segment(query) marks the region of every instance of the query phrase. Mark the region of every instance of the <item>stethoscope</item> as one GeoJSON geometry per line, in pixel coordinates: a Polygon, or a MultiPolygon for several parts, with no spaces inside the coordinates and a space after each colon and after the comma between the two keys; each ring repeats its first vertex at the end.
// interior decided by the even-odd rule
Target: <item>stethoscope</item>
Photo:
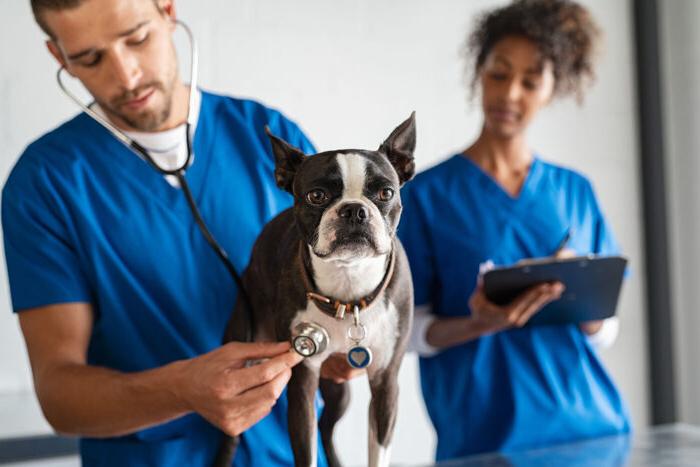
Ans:
{"type": "MultiPolygon", "coordinates": [[[[243,285],[241,278],[224,249],[217,241],[207,226],[201,215],[185,177],[185,173],[193,158],[191,129],[194,124],[195,95],[197,87],[198,57],[197,45],[191,29],[183,22],[179,20],[173,20],[184,29],[189,39],[191,55],[190,85],[188,111],[186,122],[186,135],[187,157],[180,167],[173,169],[166,169],[159,166],[145,148],[84,103],[64,85],[62,78],[65,67],[58,68],[57,81],[60,89],[88,115],[110,132],[113,136],[152,166],[157,171],[164,175],[171,175],[176,177],[184,193],[191,211],[198,225],[206,240],[216,253],[237,285],[241,298],[245,301],[249,326],[245,331],[246,335],[246,341],[252,342],[255,324],[251,301],[243,285]]],[[[330,339],[326,330],[316,323],[302,323],[293,331],[292,344],[296,352],[305,357],[309,357],[323,352],[326,348],[330,339]]]]}
{"type": "MultiPolygon", "coordinates": [[[[88,115],[100,124],[122,143],[142,158],[161,174],[175,176],[181,187],[195,220],[209,245],[211,246],[225,266],[237,286],[242,298],[246,303],[248,310],[252,310],[250,300],[243,286],[241,278],[224,249],[217,241],[205,223],[197,206],[185,176],[186,169],[191,164],[193,156],[191,128],[195,124],[194,120],[195,96],[197,89],[198,55],[197,45],[193,33],[187,25],[178,19],[173,21],[184,29],[189,39],[191,56],[190,85],[188,111],[186,122],[186,135],[187,157],[180,167],[173,169],[165,169],[158,165],[146,149],[84,103],[64,85],[62,78],[65,67],[58,68],[57,81],[61,90],[71,99],[88,115]]],[[[248,341],[252,340],[251,332],[254,328],[253,313],[249,312],[250,325],[246,332],[248,341]]]]}

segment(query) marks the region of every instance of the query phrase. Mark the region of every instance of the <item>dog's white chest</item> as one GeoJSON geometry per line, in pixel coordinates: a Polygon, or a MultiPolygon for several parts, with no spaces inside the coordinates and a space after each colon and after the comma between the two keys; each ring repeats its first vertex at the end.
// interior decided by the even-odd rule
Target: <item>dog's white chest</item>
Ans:
{"type": "MultiPolygon", "coordinates": [[[[398,326],[398,312],[390,301],[386,307],[383,300],[378,300],[360,313],[360,323],[366,328],[366,336],[359,344],[370,349],[373,355],[373,361],[370,366],[376,369],[385,368],[389,363],[393,354],[397,338],[398,326]]],[[[348,333],[354,322],[352,313],[348,313],[341,321],[321,311],[313,301],[308,301],[306,308],[298,311],[291,323],[292,330],[301,322],[313,322],[323,327],[328,332],[329,340],[327,348],[322,352],[306,359],[305,364],[315,369],[320,368],[321,364],[333,353],[341,353],[346,354],[356,343],[349,337],[348,333]]]]}

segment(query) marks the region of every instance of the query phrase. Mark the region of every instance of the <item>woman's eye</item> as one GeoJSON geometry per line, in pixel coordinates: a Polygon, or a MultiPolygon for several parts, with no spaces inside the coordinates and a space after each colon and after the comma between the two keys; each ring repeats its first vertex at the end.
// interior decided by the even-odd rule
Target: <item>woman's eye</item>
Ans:
{"type": "Polygon", "coordinates": [[[497,81],[501,81],[507,79],[507,75],[503,73],[492,73],[488,76],[492,77],[490,78],[497,81]]]}
{"type": "Polygon", "coordinates": [[[392,199],[394,195],[394,190],[390,188],[387,187],[380,190],[378,196],[381,201],[388,201],[392,199]]]}
{"type": "Polygon", "coordinates": [[[526,80],[522,83],[525,88],[529,90],[533,90],[537,88],[537,83],[533,81],[526,80]]]}
{"type": "Polygon", "coordinates": [[[319,189],[315,189],[306,194],[306,198],[308,202],[312,205],[319,206],[325,204],[328,199],[327,193],[323,190],[319,189]]]}

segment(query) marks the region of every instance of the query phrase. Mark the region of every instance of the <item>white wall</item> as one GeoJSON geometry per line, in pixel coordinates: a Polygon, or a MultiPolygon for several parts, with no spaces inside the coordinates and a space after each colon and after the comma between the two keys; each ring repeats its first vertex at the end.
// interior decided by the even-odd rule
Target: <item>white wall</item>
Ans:
{"type": "Polygon", "coordinates": [[[660,2],[661,28],[661,50],[663,61],[663,89],[665,96],[665,146],[668,163],[667,180],[671,226],[671,240],[672,290],[674,298],[674,333],[680,420],[690,423],[700,424],[700,375],[697,357],[700,353],[700,342],[697,337],[700,326],[700,315],[698,311],[700,293],[697,264],[700,259],[700,246],[697,240],[700,233],[700,189],[698,183],[700,172],[700,134],[699,130],[700,118],[700,35],[696,27],[700,19],[700,3],[694,0],[677,0],[672,2],[660,2]]]}
{"type": "MultiPolygon", "coordinates": [[[[284,111],[301,124],[320,150],[342,147],[376,147],[394,126],[416,109],[419,135],[417,154],[419,168],[425,168],[465,147],[480,127],[479,113],[466,99],[459,50],[474,13],[504,2],[447,0],[360,0],[352,2],[320,0],[275,1],[225,0],[198,2],[192,0],[179,2],[180,16],[191,24],[200,41],[201,84],[208,89],[257,98],[284,111]]],[[[642,261],[639,189],[635,132],[632,27],[628,1],[585,0],[607,33],[607,46],[599,68],[599,80],[580,109],[571,101],[557,103],[544,113],[531,134],[532,145],[548,159],[580,169],[591,177],[613,226],[632,263],[634,274],[626,283],[620,307],[622,330],[617,345],[602,355],[629,402],[635,423],[640,427],[648,422],[643,293],[644,265],[642,261]]],[[[59,94],[54,82],[55,65],[43,48],[41,33],[31,20],[28,2],[4,2],[0,49],[0,130],[4,142],[0,162],[1,181],[27,142],[74,113],[76,108],[59,94]]],[[[395,462],[414,463],[430,460],[435,443],[419,394],[416,358],[407,357],[401,373],[401,404],[394,451],[395,462]]],[[[15,318],[10,312],[4,268],[0,283],[0,393],[31,391],[29,371],[15,318]]],[[[337,441],[343,458],[349,464],[363,464],[366,447],[366,408],[369,395],[364,381],[353,381],[354,397],[350,412],[340,424],[337,441]]]]}

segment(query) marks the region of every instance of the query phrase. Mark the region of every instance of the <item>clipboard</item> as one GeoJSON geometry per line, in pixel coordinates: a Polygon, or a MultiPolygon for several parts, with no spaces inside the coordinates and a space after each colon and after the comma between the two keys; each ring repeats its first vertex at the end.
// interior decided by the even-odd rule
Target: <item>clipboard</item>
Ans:
{"type": "Polygon", "coordinates": [[[483,274],[483,284],[486,297],[491,301],[499,305],[506,305],[527,289],[540,283],[559,281],[565,285],[565,290],[560,299],[548,304],[528,321],[528,325],[567,324],[610,318],[615,314],[624,274],[628,259],[621,256],[595,256],[591,255],[564,259],[546,258],[525,261],[511,266],[494,268],[483,274]]]}

